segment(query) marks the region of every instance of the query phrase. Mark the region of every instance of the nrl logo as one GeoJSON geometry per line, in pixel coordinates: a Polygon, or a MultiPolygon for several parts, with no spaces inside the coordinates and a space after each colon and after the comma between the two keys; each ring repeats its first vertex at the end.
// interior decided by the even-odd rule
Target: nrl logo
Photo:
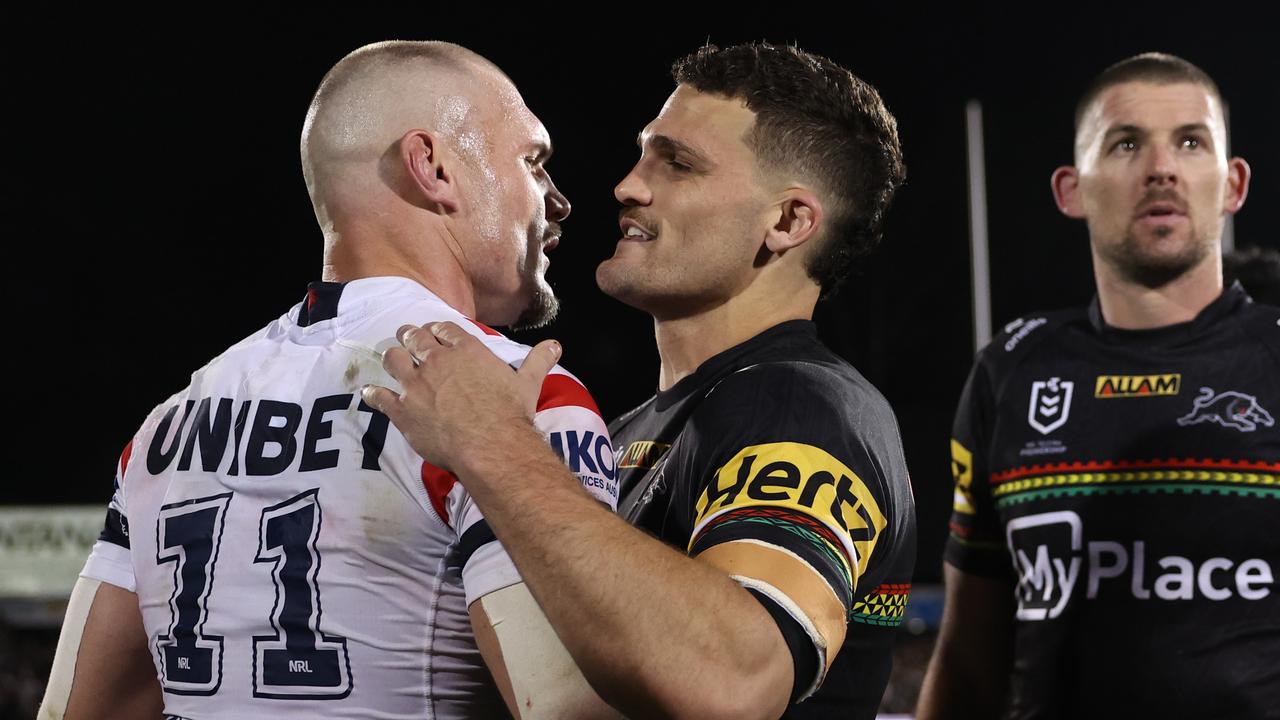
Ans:
{"type": "Polygon", "coordinates": [[[1063,381],[1056,376],[1047,381],[1035,381],[1032,385],[1028,415],[1028,421],[1031,427],[1043,434],[1047,435],[1065,424],[1068,420],[1074,385],[1073,381],[1063,381]]]}
{"type": "Polygon", "coordinates": [[[1275,421],[1271,415],[1259,405],[1255,397],[1235,391],[1227,391],[1216,394],[1210,387],[1201,387],[1199,396],[1194,399],[1191,412],[1177,419],[1178,426],[1187,426],[1205,422],[1214,422],[1226,427],[1234,428],[1242,432],[1253,432],[1259,426],[1272,427],[1275,421]]]}

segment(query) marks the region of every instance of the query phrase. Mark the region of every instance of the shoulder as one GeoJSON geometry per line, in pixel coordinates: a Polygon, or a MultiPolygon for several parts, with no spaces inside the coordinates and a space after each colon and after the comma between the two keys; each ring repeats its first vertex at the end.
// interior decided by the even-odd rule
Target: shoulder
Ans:
{"type": "Polygon", "coordinates": [[[1088,321],[1087,309],[1082,307],[1056,311],[1028,313],[1007,323],[993,337],[990,343],[978,352],[978,362],[994,369],[1013,367],[1032,355],[1040,348],[1061,338],[1069,327],[1088,321]]]}
{"type": "Polygon", "coordinates": [[[1256,302],[1247,302],[1241,310],[1241,321],[1246,333],[1254,339],[1271,349],[1280,358],[1280,307],[1273,306],[1256,302]]]}
{"type": "MultiPolygon", "coordinates": [[[[600,417],[600,412],[592,396],[580,379],[557,363],[548,373],[544,380],[537,406],[537,412],[563,407],[579,407],[590,411],[600,417]]],[[[478,339],[497,357],[514,369],[521,368],[532,347],[513,340],[501,333],[477,321],[459,315],[451,320],[478,339]]]]}
{"type": "Polygon", "coordinates": [[[711,388],[699,409],[699,414],[733,411],[754,411],[765,418],[785,412],[815,412],[841,415],[871,412],[891,414],[888,403],[877,389],[849,364],[839,359],[774,360],[746,366],[727,376],[711,388]]]}
{"type": "Polygon", "coordinates": [[[1088,324],[1088,308],[1081,307],[1064,310],[1030,313],[1010,321],[992,338],[991,342],[977,353],[968,383],[971,388],[984,388],[993,396],[997,396],[1010,379],[1028,363],[1054,355],[1054,349],[1082,335],[1071,330],[1088,324]]]}
{"type": "Polygon", "coordinates": [[[898,424],[888,403],[875,387],[844,361],[807,360],[773,361],[745,367],[716,384],[695,412],[690,426],[699,447],[714,448],[709,459],[754,455],[775,460],[790,458],[800,466],[812,466],[811,471],[827,469],[837,474],[875,470],[873,474],[905,475],[898,424]]]}

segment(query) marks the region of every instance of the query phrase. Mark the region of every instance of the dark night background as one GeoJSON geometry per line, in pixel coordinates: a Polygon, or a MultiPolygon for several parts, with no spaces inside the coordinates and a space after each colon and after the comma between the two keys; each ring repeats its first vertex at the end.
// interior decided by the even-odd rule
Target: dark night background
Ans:
{"type": "Polygon", "coordinates": [[[297,146],[304,111],[323,73],[345,53],[368,42],[391,38],[452,40],[488,56],[508,72],[552,134],[558,150],[549,170],[575,206],[549,274],[563,301],[562,318],[545,332],[519,339],[561,338],[566,364],[588,384],[608,418],[623,412],[654,391],[657,364],[649,318],[599,293],[592,279],[595,265],[610,254],[618,234],[612,189],[637,156],[633,139],[671,91],[669,62],[701,44],[767,39],[828,55],[878,87],[900,124],[910,176],[890,214],[885,245],[817,316],[823,337],[880,387],[897,411],[920,510],[920,581],[936,580],[950,494],[947,443],[951,414],[972,357],[964,123],[965,100],[984,102],[995,327],[1027,311],[1085,303],[1093,293],[1085,231],[1055,210],[1047,182],[1053,167],[1070,162],[1072,108],[1087,81],[1110,62],[1154,48],[1193,60],[1217,79],[1229,104],[1233,151],[1250,161],[1255,174],[1248,203],[1234,225],[1238,246],[1280,247],[1280,234],[1268,214],[1280,198],[1275,26],[1261,17],[1224,16],[1221,2],[1185,10],[1168,4],[1045,11],[964,4],[939,13],[915,8],[875,10],[851,3],[839,11],[795,4],[743,3],[718,13],[685,6],[532,6],[517,10],[476,4],[448,11],[420,2],[412,6],[324,6],[234,10],[210,4],[129,16],[43,18],[9,27],[41,45],[7,68],[6,194],[10,197],[5,367],[10,399],[5,503],[106,503],[117,454],[152,406],[183,386],[192,370],[296,303],[320,270],[320,238],[300,174],[297,146]]]}

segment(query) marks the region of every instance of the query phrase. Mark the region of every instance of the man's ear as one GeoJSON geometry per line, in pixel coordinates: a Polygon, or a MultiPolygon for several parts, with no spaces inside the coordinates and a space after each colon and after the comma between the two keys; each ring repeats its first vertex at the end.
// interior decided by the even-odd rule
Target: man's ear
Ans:
{"type": "Polygon", "coordinates": [[[1234,214],[1242,208],[1248,193],[1251,176],[1251,168],[1243,158],[1235,157],[1228,160],[1228,177],[1224,202],[1224,211],[1230,214],[1234,214]]]}
{"type": "Polygon", "coordinates": [[[1079,191],[1079,181],[1080,177],[1078,169],[1072,166],[1063,166],[1056,169],[1051,176],[1051,187],[1057,208],[1066,216],[1076,219],[1081,219],[1085,218],[1082,200],[1079,191]]]}
{"type": "Polygon", "coordinates": [[[435,206],[447,213],[455,212],[460,208],[459,194],[452,168],[438,136],[427,130],[411,130],[401,137],[398,144],[400,160],[406,172],[410,189],[429,205],[435,206]]]}
{"type": "Polygon", "coordinates": [[[778,206],[778,217],[765,235],[765,246],[771,253],[780,253],[801,245],[818,234],[824,219],[824,212],[821,202],[813,192],[804,188],[794,188],[786,191],[778,206]]]}

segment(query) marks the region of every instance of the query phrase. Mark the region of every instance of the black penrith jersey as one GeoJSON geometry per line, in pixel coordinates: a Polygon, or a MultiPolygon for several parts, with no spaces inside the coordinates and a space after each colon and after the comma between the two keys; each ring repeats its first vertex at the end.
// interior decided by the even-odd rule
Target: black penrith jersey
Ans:
{"type": "Polygon", "coordinates": [[[826,583],[848,610],[847,636],[841,648],[826,650],[784,627],[792,622],[778,610],[796,605],[747,578],[734,577],[771,609],[796,659],[795,693],[786,718],[873,718],[888,679],[893,639],[907,603],[915,554],[915,511],[896,420],[882,396],[852,367],[819,343],[813,323],[791,320],[706,360],[696,371],[613,423],[621,496],[619,508],[625,518],[692,556],[722,543],[747,542],[778,549],[800,560],[826,583]],[[817,650],[819,661],[805,663],[817,650]]]}
{"type": "Polygon", "coordinates": [[[945,557],[955,567],[973,574],[1009,578],[1016,601],[1015,640],[1009,715],[1018,718],[1146,717],[1225,718],[1280,717],[1280,468],[1280,310],[1253,303],[1238,286],[1231,287],[1190,322],[1152,330],[1126,331],[1106,326],[1098,307],[1029,316],[1013,322],[979,355],[960,402],[951,445],[955,486],[952,532],[945,557]]]}

